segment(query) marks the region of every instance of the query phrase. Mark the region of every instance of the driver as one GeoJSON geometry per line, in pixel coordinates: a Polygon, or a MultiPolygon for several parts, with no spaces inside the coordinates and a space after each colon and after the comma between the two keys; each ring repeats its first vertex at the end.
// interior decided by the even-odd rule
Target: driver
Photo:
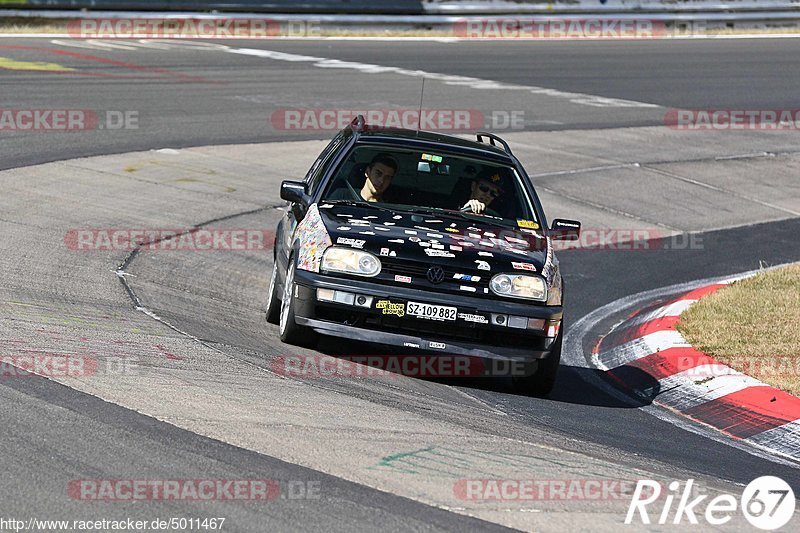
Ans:
{"type": "Polygon", "coordinates": [[[398,169],[398,164],[394,157],[384,153],[380,153],[374,157],[370,163],[365,169],[364,175],[366,179],[363,187],[360,192],[361,197],[369,202],[383,202],[383,194],[391,184],[391,182],[398,169]]]}
{"type": "Polygon", "coordinates": [[[459,208],[463,211],[469,211],[479,214],[483,214],[494,200],[504,193],[507,186],[507,180],[498,170],[485,171],[474,179],[471,184],[470,193],[470,197],[464,205],[459,208]]]}
{"type": "Polygon", "coordinates": [[[331,200],[346,200],[357,199],[369,202],[382,202],[384,193],[389,187],[398,169],[398,162],[394,157],[386,153],[378,153],[363,170],[363,174],[359,175],[358,165],[352,179],[353,183],[360,183],[364,180],[360,190],[355,189],[349,180],[345,180],[345,186],[341,186],[333,191],[326,199],[331,200]]]}

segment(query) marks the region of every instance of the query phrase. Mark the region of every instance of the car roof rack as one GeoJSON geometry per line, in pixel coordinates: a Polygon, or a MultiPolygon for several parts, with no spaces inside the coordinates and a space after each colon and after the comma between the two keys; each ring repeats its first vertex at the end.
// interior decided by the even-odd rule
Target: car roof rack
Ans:
{"type": "Polygon", "coordinates": [[[366,129],[366,124],[365,117],[359,113],[353,120],[350,124],[350,128],[354,131],[361,132],[366,129]]]}
{"type": "Polygon", "coordinates": [[[489,139],[489,144],[496,147],[498,142],[507,154],[512,155],[511,150],[507,142],[500,137],[494,134],[488,132],[478,131],[477,134],[477,141],[481,143],[486,143],[483,138],[485,137],[489,139]]]}

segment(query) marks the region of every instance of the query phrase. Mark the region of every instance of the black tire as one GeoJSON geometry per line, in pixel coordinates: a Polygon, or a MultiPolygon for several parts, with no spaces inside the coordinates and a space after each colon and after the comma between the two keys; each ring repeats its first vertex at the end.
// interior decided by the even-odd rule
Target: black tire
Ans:
{"type": "Polygon", "coordinates": [[[549,395],[555,384],[560,364],[561,353],[564,328],[562,323],[561,329],[553,345],[551,352],[546,358],[539,360],[537,369],[533,375],[517,377],[513,378],[513,385],[516,391],[522,394],[539,397],[545,397],[549,395]]]}
{"type": "Polygon", "coordinates": [[[281,299],[280,315],[279,319],[280,337],[281,341],[285,343],[305,347],[313,347],[316,343],[318,334],[309,328],[298,325],[295,321],[295,316],[294,275],[296,267],[294,257],[290,257],[289,262],[289,266],[284,283],[283,295],[281,299]]]}
{"type": "Polygon", "coordinates": [[[266,308],[266,320],[268,323],[278,325],[279,321],[281,304],[281,300],[278,296],[279,293],[277,289],[278,265],[277,258],[275,258],[268,292],[266,308]]]}

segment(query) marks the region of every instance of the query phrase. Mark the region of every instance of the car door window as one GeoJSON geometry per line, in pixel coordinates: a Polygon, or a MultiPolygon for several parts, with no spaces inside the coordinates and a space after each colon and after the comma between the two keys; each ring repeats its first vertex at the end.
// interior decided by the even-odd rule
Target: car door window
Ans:
{"type": "Polygon", "coordinates": [[[345,142],[345,137],[343,133],[339,133],[329,144],[323,151],[319,157],[312,166],[306,176],[304,181],[307,183],[309,194],[313,195],[331,162],[345,142]]]}

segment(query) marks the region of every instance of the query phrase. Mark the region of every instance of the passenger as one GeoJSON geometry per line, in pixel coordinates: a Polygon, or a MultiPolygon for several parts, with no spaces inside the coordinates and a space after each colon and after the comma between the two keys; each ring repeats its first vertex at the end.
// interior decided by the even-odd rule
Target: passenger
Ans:
{"type": "MultiPolygon", "coordinates": [[[[504,193],[506,186],[506,179],[502,174],[496,171],[489,171],[481,174],[472,181],[470,191],[470,197],[463,206],[459,209],[463,211],[470,211],[477,214],[483,214],[494,200],[504,193]]],[[[495,213],[493,210],[490,214],[495,213]]]]}

